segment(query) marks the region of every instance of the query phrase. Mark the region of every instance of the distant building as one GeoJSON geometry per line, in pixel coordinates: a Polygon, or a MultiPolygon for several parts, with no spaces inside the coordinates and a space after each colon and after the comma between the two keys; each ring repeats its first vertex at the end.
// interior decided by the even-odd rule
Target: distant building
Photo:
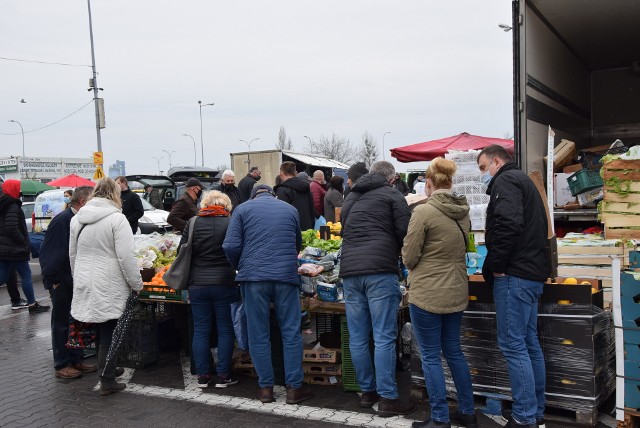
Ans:
{"type": "Polygon", "coordinates": [[[126,174],[125,161],[116,160],[116,161],[113,165],[109,166],[108,175],[111,178],[115,178],[119,176],[125,176],[126,174]]]}
{"type": "Polygon", "coordinates": [[[50,157],[10,157],[0,158],[0,176],[4,179],[26,179],[45,182],[71,174],[75,174],[84,178],[91,179],[96,169],[92,158],[72,158],[50,157]]]}

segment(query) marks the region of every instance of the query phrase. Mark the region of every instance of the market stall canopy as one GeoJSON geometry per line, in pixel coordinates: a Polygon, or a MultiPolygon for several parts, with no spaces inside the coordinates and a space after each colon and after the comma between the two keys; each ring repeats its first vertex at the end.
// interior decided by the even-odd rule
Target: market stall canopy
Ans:
{"type": "Polygon", "coordinates": [[[36,195],[44,191],[49,190],[55,189],[56,188],[46,184],[38,181],[28,180],[21,180],[21,191],[23,195],[36,195]]]}
{"type": "Polygon", "coordinates": [[[95,183],[92,181],[74,174],[70,174],[70,175],[53,180],[47,183],[51,186],[60,187],[68,187],[91,186],[95,186],[95,183]]]}
{"type": "Polygon", "coordinates": [[[497,144],[505,148],[511,154],[513,154],[514,148],[514,141],[510,139],[492,138],[473,135],[464,132],[454,136],[391,149],[391,155],[401,162],[428,161],[440,156],[444,156],[449,150],[457,150],[461,151],[474,150],[479,150],[485,147],[493,144],[497,144]]]}
{"type": "Polygon", "coordinates": [[[343,163],[338,161],[321,155],[315,154],[305,154],[288,151],[281,151],[285,155],[305,164],[312,166],[318,167],[333,168],[348,169],[349,165],[343,163]]]}

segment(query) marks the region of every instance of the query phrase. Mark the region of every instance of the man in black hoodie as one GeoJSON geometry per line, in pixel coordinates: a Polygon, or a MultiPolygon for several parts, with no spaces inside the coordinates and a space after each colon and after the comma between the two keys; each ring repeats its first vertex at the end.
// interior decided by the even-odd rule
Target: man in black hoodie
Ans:
{"type": "Polygon", "coordinates": [[[299,214],[300,220],[300,226],[302,231],[314,228],[315,222],[315,217],[312,194],[311,194],[309,181],[296,175],[296,167],[294,162],[286,161],[280,165],[280,176],[282,182],[274,188],[275,193],[278,198],[290,204],[296,208],[299,214]]]}
{"type": "Polygon", "coordinates": [[[487,284],[493,284],[493,291],[496,308],[497,336],[498,345],[507,362],[513,399],[512,415],[506,427],[537,427],[544,420],[546,371],[544,359],[537,336],[538,301],[543,291],[544,282],[550,274],[546,250],[547,218],[542,199],[533,181],[518,168],[504,148],[498,145],[491,145],[483,149],[478,156],[477,162],[490,198],[487,210],[485,242],[488,252],[483,267],[483,275],[487,284]]]}
{"type": "Polygon", "coordinates": [[[136,234],[138,227],[138,221],[144,214],[144,209],[140,197],[129,189],[127,180],[124,176],[120,176],[115,179],[115,182],[119,185],[121,190],[122,212],[127,219],[132,229],[133,234],[136,234]]]}

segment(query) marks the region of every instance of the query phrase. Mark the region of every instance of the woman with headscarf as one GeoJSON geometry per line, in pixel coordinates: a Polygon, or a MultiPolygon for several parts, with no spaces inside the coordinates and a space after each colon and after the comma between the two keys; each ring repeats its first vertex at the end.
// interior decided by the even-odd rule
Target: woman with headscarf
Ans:
{"type": "MultiPolygon", "coordinates": [[[[235,337],[231,312],[231,304],[239,301],[239,290],[235,280],[235,270],[230,264],[222,248],[229,222],[229,215],[233,207],[230,198],[224,193],[215,190],[205,192],[201,200],[201,208],[195,218],[192,240],[192,256],[188,284],[194,327],[192,347],[199,387],[204,389],[213,383],[217,389],[238,383],[231,376],[233,350],[235,337]],[[210,374],[211,366],[210,336],[214,316],[218,339],[218,361],[215,378],[210,374]]],[[[183,232],[180,246],[187,242],[191,222],[188,222],[183,232]]]]}
{"type": "Polygon", "coordinates": [[[460,335],[462,315],[468,304],[468,280],[465,257],[470,226],[469,207],[465,196],[460,196],[451,192],[453,176],[457,168],[454,162],[440,157],[433,160],[426,172],[426,193],[429,198],[425,204],[416,206],[412,214],[402,250],[403,261],[409,270],[408,282],[411,291],[409,297],[411,322],[421,353],[422,366],[431,409],[431,418],[424,422],[414,422],[412,427],[450,427],[452,422],[458,426],[477,427],[470,371],[460,345],[460,335]],[[450,418],[441,353],[445,358],[452,374],[457,393],[458,409],[450,418]]]}
{"type": "Polygon", "coordinates": [[[123,390],[127,384],[116,382],[116,364],[105,367],[107,356],[117,322],[123,313],[131,291],[139,292],[143,286],[139,269],[136,263],[134,249],[134,240],[128,220],[122,213],[122,206],[120,196],[120,187],[112,178],[104,178],[96,184],[92,198],[85,204],[71,220],[69,251],[74,287],[74,291],[71,308],[71,314],[77,321],[97,323],[98,370],[100,374],[100,393],[104,395],[123,390]]]}
{"type": "MultiPolygon", "coordinates": [[[[324,215],[327,222],[336,222],[335,213],[335,207],[342,207],[344,200],[343,194],[344,190],[343,184],[344,182],[344,178],[340,176],[333,176],[329,181],[329,189],[324,198],[324,215]]],[[[340,221],[339,217],[336,221],[340,221]]]]}

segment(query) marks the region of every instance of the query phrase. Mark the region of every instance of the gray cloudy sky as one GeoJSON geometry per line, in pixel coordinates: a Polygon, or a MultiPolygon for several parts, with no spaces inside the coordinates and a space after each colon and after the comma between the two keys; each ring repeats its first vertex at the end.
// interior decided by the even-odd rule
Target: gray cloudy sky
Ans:
{"type": "MultiPolygon", "coordinates": [[[[512,133],[512,104],[511,33],[505,33],[496,25],[511,22],[510,0],[406,1],[359,0],[310,2],[298,0],[238,1],[92,0],[92,8],[98,82],[105,100],[107,127],[101,133],[106,164],[125,159],[128,173],[153,173],[158,170],[153,156],[162,157],[161,170],[169,168],[165,150],[174,151],[172,164],[193,165],[193,142],[182,133],[194,135],[200,164],[200,127],[198,101],[215,102],[215,106],[202,108],[205,164],[213,167],[229,162],[229,152],[246,151],[247,146],[237,140],[261,139],[252,144],[252,150],[274,149],[280,126],[284,126],[297,151],[304,151],[307,141],[304,134],[314,139],[333,134],[359,144],[363,133],[369,131],[381,146],[383,132],[387,149],[464,132],[500,138],[512,133]]],[[[8,122],[11,118],[23,123],[27,156],[89,156],[97,148],[93,104],[53,126],[34,132],[27,132],[57,121],[92,101],[92,92],[87,91],[91,68],[0,60],[0,156],[21,155],[22,147],[19,125],[8,122]]],[[[0,58],[91,65],[87,0],[3,0],[0,5],[0,58]]],[[[420,165],[395,163],[402,170],[420,165]]]]}

